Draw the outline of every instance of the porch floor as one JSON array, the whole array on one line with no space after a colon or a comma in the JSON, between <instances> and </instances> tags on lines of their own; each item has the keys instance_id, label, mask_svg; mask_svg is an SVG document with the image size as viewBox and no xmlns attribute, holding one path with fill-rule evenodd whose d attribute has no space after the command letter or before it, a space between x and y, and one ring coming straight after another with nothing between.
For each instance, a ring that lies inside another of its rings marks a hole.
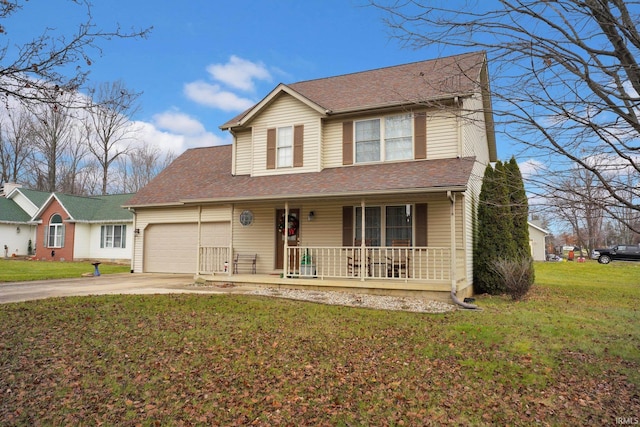
<instances>
[{"instance_id":1,"label":"porch floor","mask_svg":"<svg viewBox=\"0 0 640 427\"><path fill-rule=\"evenodd\" d=\"M357 279L331 279L309 278L284 278L277 274L239 274L231 275L223 274L209 275L196 275L196 280L214 283L228 283L238 285L245 285L280 288L351 292L378 295L407 296L416 297L445 302L451 302L451 284L447 281L424 282L396 280L378 280L368 279L364 281Z\"/></svg>"}]
</instances>

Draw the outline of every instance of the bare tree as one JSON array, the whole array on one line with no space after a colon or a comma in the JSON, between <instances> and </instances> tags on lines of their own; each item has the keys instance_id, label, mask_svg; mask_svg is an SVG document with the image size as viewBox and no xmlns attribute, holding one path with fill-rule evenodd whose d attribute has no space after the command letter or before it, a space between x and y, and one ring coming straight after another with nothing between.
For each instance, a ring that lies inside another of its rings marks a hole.
<instances>
[{"instance_id":1,"label":"bare tree","mask_svg":"<svg viewBox=\"0 0 640 427\"><path fill-rule=\"evenodd\" d=\"M87 146L81 142L80 137L71 138L65 146L57 166L57 181L56 190L67 194L84 195L91 195L95 189L88 185L87 180L87 174L96 167L88 160L89 152ZM75 131L77 128L77 121L73 120L72 125Z\"/></svg>"},{"instance_id":2,"label":"bare tree","mask_svg":"<svg viewBox=\"0 0 640 427\"><path fill-rule=\"evenodd\" d=\"M5 182L18 182L22 175L28 172L24 167L31 148L32 148L30 131L32 127L30 115L23 108L17 107L17 108L5 111L4 120L0 121L0 181Z\"/></svg>"},{"instance_id":3,"label":"bare tree","mask_svg":"<svg viewBox=\"0 0 640 427\"><path fill-rule=\"evenodd\" d=\"M609 196L598 183L596 177L589 171L574 166L569 178L561 178L561 182L556 186L563 189L554 192L552 196L548 198L548 204L558 217L570 225L573 233L576 237L579 246L590 250L600 246L605 240L604 236L605 212L602 206L606 204L606 200Z\"/></svg>"},{"instance_id":4,"label":"bare tree","mask_svg":"<svg viewBox=\"0 0 640 427\"><path fill-rule=\"evenodd\" d=\"M640 243L640 233L632 231L640 229L640 212L632 209L626 206L612 206L611 210L615 211L615 217L617 220L611 221L610 227L612 232L609 240L615 242L622 244L627 244ZM639 182L639 177L632 172L626 176L627 186L627 196L632 203L640 203L637 195L634 195L633 189L638 188ZM622 176L620 180L626 180Z\"/></svg>"},{"instance_id":5,"label":"bare tree","mask_svg":"<svg viewBox=\"0 0 640 427\"><path fill-rule=\"evenodd\" d=\"M138 191L149 182L175 159L175 154L171 152L163 154L158 147L149 145L145 143L141 146L131 151L127 157L122 157L119 161L119 169L121 176L120 181L122 185L122 192L127 193L134 193Z\"/></svg>"},{"instance_id":6,"label":"bare tree","mask_svg":"<svg viewBox=\"0 0 640 427\"><path fill-rule=\"evenodd\" d=\"M511 139L530 149L527 154L540 157L539 162L552 166L556 175L577 166L590 172L610 197L600 206L617 220L619 206L640 212L640 186L628 187L625 181L619 179L622 169L640 173L640 31L640 3L636 0L500 0L495 2L469 1L370 0L373 5L386 11L386 21L395 35L408 46L415 48L434 47L458 49L481 49L487 51L492 79L491 88L498 131L502 131ZM555 184L563 181L545 182L541 175L542 194L560 190ZM591 162L595 155L609 162ZM639 225L628 223L636 231L640 231Z\"/></svg>"},{"instance_id":7,"label":"bare tree","mask_svg":"<svg viewBox=\"0 0 640 427\"><path fill-rule=\"evenodd\" d=\"M56 95L77 91L85 82L93 61L92 57L101 53L100 42L116 38L143 38L147 36L151 28L139 30L123 31L118 27L113 30L107 31L97 28L91 13L91 3L87 0L68 0L69 7L83 7L86 12L86 19L77 25L74 32L57 31L50 28L43 29L39 35L35 34L32 40L13 49L10 31L0 23L0 35L5 40L0 51L0 99L14 98L29 103L48 103L59 104L62 100L57 99ZM10 19L12 15L22 12L26 0L2 0L0 4L0 22ZM60 28L74 28L67 20L67 15L61 11L59 15L61 20Z\"/></svg>"},{"instance_id":8,"label":"bare tree","mask_svg":"<svg viewBox=\"0 0 640 427\"><path fill-rule=\"evenodd\" d=\"M109 169L112 163L121 156L127 154L137 131L131 120L139 108L136 102L140 94L129 91L121 81L110 83L103 83L99 87L90 89L91 104L88 110L87 127L87 147L96 159L102 170L102 184L101 191L103 195L107 194Z\"/></svg>"},{"instance_id":9,"label":"bare tree","mask_svg":"<svg viewBox=\"0 0 640 427\"><path fill-rule=\"evenodd\" d=\"M57 190L58 167L68 146L72 143L74 129L73 124L74 119L68 108L62 104L71 104L71 101L66 101L61 104L44 103L32 106L31 110L34 118L30 132L34 139L34 151L32 157L32 165L35 178L35 188L39 190L53 192Z\"/></svg>"}]
</instances>

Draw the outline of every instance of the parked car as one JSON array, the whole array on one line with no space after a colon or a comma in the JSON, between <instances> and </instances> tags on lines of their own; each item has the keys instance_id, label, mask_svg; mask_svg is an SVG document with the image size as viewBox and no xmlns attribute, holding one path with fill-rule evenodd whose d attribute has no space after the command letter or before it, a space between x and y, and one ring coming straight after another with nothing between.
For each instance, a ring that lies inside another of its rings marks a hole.
<instances>
[{"instance_id":1,"label":"parked car","mask_svg":"<svg viewBox=\"0 0 640 427\"><path fill-rule=\"evenodd\" d=\"M548 254L547 257L547 261L554 262L561 262L563 259L559 255L555 254Z\"/></svg>"},{"instance_id":2,"label":"parked car","mask_svg":"<svg viewBox=\"0 0 640 427\"><path fill-rule=\"evenodd\" d=\"M610 248L598 249L593 250L591 257L598 260L599 263L603 264L607 264L613 260L640 261L640 245L618 245Z\"/></svg>"}]
</instances>

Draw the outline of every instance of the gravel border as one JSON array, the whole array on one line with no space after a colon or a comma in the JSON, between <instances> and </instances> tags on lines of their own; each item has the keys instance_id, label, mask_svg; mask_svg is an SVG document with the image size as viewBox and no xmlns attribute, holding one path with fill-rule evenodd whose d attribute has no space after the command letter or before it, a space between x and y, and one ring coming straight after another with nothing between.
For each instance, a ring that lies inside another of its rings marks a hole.
<instances>
[{"instance_id":1,"label":"gravel border","mask_svg":"<svg viewBox=\"0 0 640 427\"><path fill-rule=\"evenodd\" d=\"M325 291L273 288L259 288L246 294L301 300L333 305L338 305L400 311L406 311L428 313L445 313L457 310L456 306L444 302L420 299L421 298L387 296L363 294L358 294L336 291Z\"/></svg>"}]
</instances>

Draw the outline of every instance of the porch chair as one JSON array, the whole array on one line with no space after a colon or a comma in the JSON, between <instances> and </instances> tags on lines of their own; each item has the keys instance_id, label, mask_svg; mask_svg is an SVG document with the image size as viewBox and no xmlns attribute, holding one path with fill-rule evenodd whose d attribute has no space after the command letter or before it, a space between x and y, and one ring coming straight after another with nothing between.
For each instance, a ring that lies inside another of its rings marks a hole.
<instances>
[{"instance_id":1,"label":"porch chair","mask_svg":"<svg viewBox=\"0 0 640 427\"><path fill-rule=\"evenodd\" d=\"M366 266L367 270L367 275L371 277L371 268L370 257L367 250L366 258L361 250L362 240L356 239L354 242L354 248L348 248L347 265L347 272L348 276L353 277L358 277L360 272L360 267ZM371 240L365 238L365 246L367 247L371 246ZM363 266L363 260L365 264Z\"/></svg>"},{"instance_id":2,"label":"porch chair","mask_svg":"<svg viewBox=\"0 0 640 427\"><path fill-rule=\"evenodd\" d=\"M404 277L409 278L410 264L410 251L411 243L409 239L398 239L396 240L392 240L391 256L387 256L387 273L388 277L403 277L402 274L404 271Z\"/></svg>"}]
</instances>

